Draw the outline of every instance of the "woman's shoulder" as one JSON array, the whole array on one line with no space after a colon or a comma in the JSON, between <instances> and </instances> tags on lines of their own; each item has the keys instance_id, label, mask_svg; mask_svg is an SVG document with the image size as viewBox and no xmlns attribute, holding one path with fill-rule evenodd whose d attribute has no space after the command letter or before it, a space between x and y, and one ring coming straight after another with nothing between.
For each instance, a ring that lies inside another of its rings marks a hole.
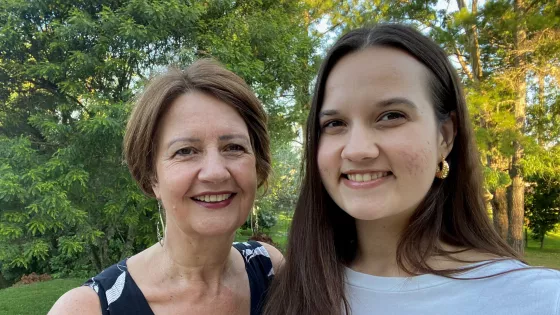
<instances>
[{"instance_id":1,"label":"woman's shoulder","mask_svg":"<svg viewBox=\"0 0 560 315\"><path fill-rule=\"evenodd\" d=\"M560 271L553 269L543 267L531 266L517 260L511 259L489 262L483 262L480 267L458 277L469 278L476 280L466 280L472 292L477 295L484 294L491 296L493 301L501 301L498 303L505 303L504 308L520 314L527 314L522 309L529 308L532 314L556 314L560 315ZM456 285L465 289L464 283L465 279ZM539 301L536 305L534 301Z\"/></svg>"},{"instance_id":2,"label":"woman's shoulder","mask_svg":"<svg viewBox=\"0 0 560 315\"><path fill-rule=\"evenodd\" d=\"M89 287L82 286L82 287L75 288L67 292L58 299L49 312L49 315L53 314L62 315L66 314L71 315L75 314L96 315L102 314L100 302L96 293Z\"/></svg>"},{"instance_id":3,"label":"woman's shoulder","mask_svg":"<svg viewBox=\"0 0 560 315\"><path fill-rule=\"evenodd\" d=\"M51 310L49 314L101 314L102 304L105 300L106 290L114 287L120 283L124 284L124 280L127 268L126 263L126 259L105 269L100 273L86 281L82 286L69 291L59 298Z\"/></svg>"},{"instance_id":4,"label":"woman's shoulder","mask_svg":"<svg viewBox=\"0 0 560 315\"><path fill-rule=\"evenodd\" d=\"M504 275L513 279L524 280L549 280L553 282L560 281L560 271L558 270L540 266L532 266L515 259L494 259L477 263L471 273L471 276L489 277Z\"/></svg>"},{"instance_id":5,"label":"woman's shoulder","mask_svg":"<svg viewBox=\"0 0 560 315\"><path fill-rule=\"evenodd\" d=\"M250 263L252 259L256 258L256 260L265 261L270 261L273 270L277 271L282 267L284 260L282 253L272 245L263 242L253 241L249 241L245 242L236 242L232 244L241 254L246 262L246 263Z\"/></svg>"}]
</instances>

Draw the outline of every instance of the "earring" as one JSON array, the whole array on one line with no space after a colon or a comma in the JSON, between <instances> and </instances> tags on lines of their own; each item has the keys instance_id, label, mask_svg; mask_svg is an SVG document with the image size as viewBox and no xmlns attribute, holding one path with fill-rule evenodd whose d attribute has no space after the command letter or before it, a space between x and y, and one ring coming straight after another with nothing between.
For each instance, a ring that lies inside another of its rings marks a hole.
<instances>
[{"instance_id":1,"label":"earring","mask_svg":"<svg viewBox=\"0 0 560 315\"><path fill-rule=\"evenodd\" d=\"M163 240L165 233L165 224L163 218L162 209L161 211L162 206L161 205L161 201L158 200L158 213L159 219L156 224L157 232L157 237L158 241L163 248Z\"/></svg>"},{"instance_id":2,"label":"earring","mask_svg":"<svg viewBox=\"0 0 560 315\"><path fill-rule=\"evenodd\" d=\"M446 161L444 156L442 154L441 166L438 165L438 168L436 172L435 176L440 179L444 179L448 176L450 169L449 165Z\"/></svg>"}]
</instances>

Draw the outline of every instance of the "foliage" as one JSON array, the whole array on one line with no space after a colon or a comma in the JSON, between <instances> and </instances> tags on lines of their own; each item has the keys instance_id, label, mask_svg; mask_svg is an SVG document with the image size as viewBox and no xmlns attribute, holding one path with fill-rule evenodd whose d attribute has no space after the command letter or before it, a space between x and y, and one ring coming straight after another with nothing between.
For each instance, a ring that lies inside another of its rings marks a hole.
<instances>
[{"instance_id":1,"label":"foliage","mask_svg":"<svg viewBox=\"0 0 560 315\"><path fill-rule=\"evenodd\" d=\"M287 143L296 136L294 129L308 101L307 85L313 74L311 56L314 43L303 26L304 7L298 1L179 1L175 0L73 1L62 0L36 1L4 0L0 4L0 138L0 273L10 281L30 272L49 273L56 277L90 275L123 258L141 250L155 242L156 203L143 195L132 180L122 160L122 140L132 97L153 73L160 71L170 64L185 66L196 58L214 57L242 76L254 87L270 115L270 129L276 142Z\"/></svg>"},{"instance_id":2,"label":"foliage","mask_svg":"<svg viewBox=\"0 0 560 315\"><path fill-rule=\"evenodd\" d=\"M555 180L548 180L538 177L531 179L534 181L526 200L526 205L527 217L529 221L528 226L531 229L533 238L541 243L541 250L543 245L544 239L547 234L555 229L560 222L560 182Z\"/></svg>"}]
</instances>

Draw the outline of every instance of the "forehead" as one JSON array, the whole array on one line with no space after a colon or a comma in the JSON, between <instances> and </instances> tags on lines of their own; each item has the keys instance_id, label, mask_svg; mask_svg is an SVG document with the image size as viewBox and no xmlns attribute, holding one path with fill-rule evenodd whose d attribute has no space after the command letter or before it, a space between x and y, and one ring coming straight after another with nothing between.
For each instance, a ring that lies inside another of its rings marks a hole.
<instances>
[{"instance_id":1,"label":"forehead","mask_svg":"<svg viewBox=\"0 0 560 315\"><path fill-rule=\"evenodd\" d=\"M248 134L248 129L246 123L236 109L231 105L224 102L219 99L205 93L195 91L181 95L171 103L168 109L163 116L158 127L160 132L160 136L164 138L188 134L198 136L214 136L218 137L230 132Z\"/></svg>"},{"instance_id":2,"label":"forehead","mask_svg":"<svg viewBox=\"0 0 560 315\"><path fill-rule=\"evenodd\" d=\"M352 99L367 96L372 102L393 97L406 97L414 100L429 97L429 70L412 56L399 49L387 47L369 47L349 54L340 59L329 74L325 86L324 105L333 105L330 103L346 103Z\"/></svg>"}]
</instances>

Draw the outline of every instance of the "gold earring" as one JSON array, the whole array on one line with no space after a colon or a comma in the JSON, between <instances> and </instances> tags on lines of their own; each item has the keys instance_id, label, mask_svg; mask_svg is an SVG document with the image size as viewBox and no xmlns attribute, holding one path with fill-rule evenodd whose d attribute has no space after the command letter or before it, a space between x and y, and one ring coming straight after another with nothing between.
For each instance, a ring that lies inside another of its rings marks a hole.
<instances>
[{"instance_id":1,"label":"gold earring","mask_svg":"<svg viewBox=\"0 0 560 315\"><path fill-rule=\"evenodd\" d=\"M436 172L435 176L440 179L444 179L448 176L450 168L449 169L449 165L446 161L444 156L442 154L441 166L438 165L438 168Z\"/></svg>"}]
</instances>

